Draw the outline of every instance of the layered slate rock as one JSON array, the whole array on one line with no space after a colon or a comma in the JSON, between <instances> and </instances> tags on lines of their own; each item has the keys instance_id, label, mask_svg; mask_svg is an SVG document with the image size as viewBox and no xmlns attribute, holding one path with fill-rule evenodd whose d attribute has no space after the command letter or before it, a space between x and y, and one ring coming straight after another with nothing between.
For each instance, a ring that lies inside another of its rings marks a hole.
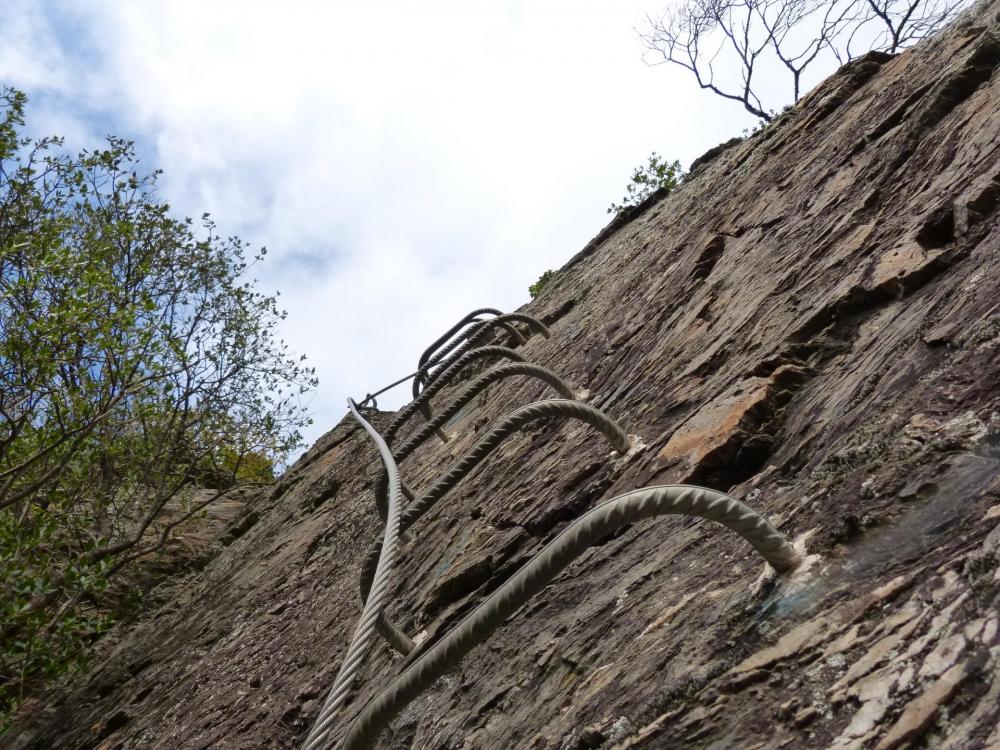
<instances>
[{"instance_id":1,"label":"layered slate rock","mask_svg":"<svg viewBox=\"0 0 1000 750\"><path fill-rule=\"evenodd\" d=\"M898 56L871 55L847 65L761 134L713 153L679 189L614 223L572 260L523 311L544 319L554 334L519 347L524 356L557 372L641 438L646 448L624 461L587 427L551 422L507 442L407 535L394 585L391 614L410 634L433 638L458 620L581 512L618 493L652 483L699 482L729 491L762 511L817 558L793 580L769 580L747 543L705 522L668 518L635 524L587 553L396 721L380 744L396 748L863 748L1000 746L1000 213L1000 2L977 5L947 32ZM370 442L346 420L317 443L279 482L252 501L207 567L173 583L166 604L99 646L99 664L91 675L25 711L19 726L0 742L15 748L292 748L300 742L332 680L359 612L357 581L362 554L380 529L372 494L378 462ZM537 383L515 379L493 386L452 425L450 443L429 442L401 465L408 485L425 489L499 417L547 392ZM399 659L380 644L345 718L355 715L399 667Z\"/></svg>"}]
</instances>

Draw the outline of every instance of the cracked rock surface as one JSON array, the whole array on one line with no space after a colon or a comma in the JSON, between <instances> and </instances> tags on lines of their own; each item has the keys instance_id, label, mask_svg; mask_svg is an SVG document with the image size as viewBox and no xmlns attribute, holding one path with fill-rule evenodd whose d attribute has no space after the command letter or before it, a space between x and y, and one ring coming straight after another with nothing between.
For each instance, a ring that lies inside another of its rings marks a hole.
<instances>
[{"instance_id":1,"label":"cracked rock surface","mask_svg":"<svg viewBox=\"0 0 1000 750\"><path fill-rule=\"evenodd\" d=\"M980 3L943 34L898 56L870 55L844 67L764 132L715 153L677 190L619 218L567 264L524 310L551 325L552 338L532 337L518 352L558 373L646 445L625 460L585 424L550 420L508 440L408 533L393 580L391 615L410 635L436 639L580 513L621 492L651 484L691 482L726 490L762 512L816 558L802 575L773 580L745 541L706 522L672 517L636 523L591 549L396 720L379 742L389 748L903 748L1000 748L1000 63L1000 1ZM373 494L379 466L373 445L345 418L270 488L253 497L206 567L168 582L162 606L99 643L94 672L26 709L0 745L19 749L108 749L297 748L332 681L359 613L358 572L367 546L380 530ZM447 427L452 441L428 441L400 466L405 482L420 493L511 408L554 394L538 381L515 377L491 386ZM347 722L397 672L401 660L380 642L342 719ZM404 428L397 445L423 423L418 415ZM433 400L442 405L457 394L458 383Z\"/></svg>"}]
</instances>

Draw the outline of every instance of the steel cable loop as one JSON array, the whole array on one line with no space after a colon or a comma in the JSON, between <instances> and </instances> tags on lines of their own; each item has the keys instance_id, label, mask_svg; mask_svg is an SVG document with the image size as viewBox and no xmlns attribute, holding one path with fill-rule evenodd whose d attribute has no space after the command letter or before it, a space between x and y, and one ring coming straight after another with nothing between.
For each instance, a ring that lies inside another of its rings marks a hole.
<instances>
[{"instance_id":1,"label":"steel cable loop","mask_svg":"<svg viewBox=\"0 0 1000 750\"><path fill-rule=\"evenodd\" d=\"M542 366L525 362L515 362L497 366L492 368L475 380L429 422L403 444L393 450L395 461L401 462L445 424L491 384L510 376L521 375L534 377L545 382L566 399L575 399L576 395L570 386L552 371Z\"/></svg>"},{"instance_id":2,"label":"steel cable loop","mask_svg":"<svg viewBox=\"0 0 1000 750\"><path fill-rule=\"evenodd\" d=\"M573 400L553 399L533 403L519 409L507 416L460 459L423 494L408 504L401 515L399 533L404 533L411 526L462 479L466 476L508 437L534 421L554 416L573 418L583 421L598 429L619 453L626 453L629 447L628 438L624 430L613 420L601 411L585 404ZM377 538L369 548L361 568L360 589L362 601L367 601L377 570L381 540ZM377 627L390 643L400 640L380 624L384 621L390 627L400 630L383 614Z\"/></svg>"},{"instance_id":3,"label":"steel cable loop","mask_svg":"<svg viewBox=\"0 0 1000 750\"><path fill-rule=\"evenodd\" d=\"M681 485L667 485L641 489L620 495L594 508L572 523L440 640L415 653L410 664L361 711L338 747L344 750L361 750L371 747L379 734L400 711L450 668L458 664L465 655L482 643L527 601L546 586L580 554L624 525L659 515L678 514L701 517L721 524L739 533L780 573L793 569L800 563L800 555L765 518L734 498L711 489Z\"/></svg>"},{"instance_id":4,"label":"steel cable loop","mask_svg":"<svg viewBox=\"0 0 1000 750\"><path fill-rule=\"evenodd\" d=\"M373 578L370 594L364 604L360 618L335 681L303 746L303 750L317 750L328 745L326 739L338 711L349 691L366 655L376 623L384 606L388 591L388 580L397 551L401 508L401 482L397 466L385 441L369 422L362 417L353 401L347 400L353 417L364 429L375 444L388 475L388 510L380 556Z\"/></svg>"},{"instance_id":5,"label":"steel cable loop","mask_svg":"<svg viewBox=\"0 0 1000 750\"><path fill-rule=\"evenodd\" d=\"M403 407L399 411L387 427L384 436L386 441L390 443L398 431L420 407L429 402L431 398L449 383L453 377L472 361L488 357L501 357L516 362L525 362L524 357L510 348L490 345L477 348L467 352L449 366L447 370L434 383L423 390L418 397Z\"/></svg>"},{"instance_id":6,"label":"steel cable loop","mask_svg":"<svg viewBox=\"0 0 1000 750\"><path fill-rule=\"evenodd\" d=\"M540 321L533 317L522 313L508 313L485 321L447 358L441 361L435 370L430 371L427 364L418 368L418 374L414 377L412 389L415 398L419 395L420 389L429 387L440 375L444 373L449 365L471 349L477 348L493 326L499 325L511 321L523 322L528 324L529 328L547 338L551 336L549 329Z\"/></svg>"}]
</instances>

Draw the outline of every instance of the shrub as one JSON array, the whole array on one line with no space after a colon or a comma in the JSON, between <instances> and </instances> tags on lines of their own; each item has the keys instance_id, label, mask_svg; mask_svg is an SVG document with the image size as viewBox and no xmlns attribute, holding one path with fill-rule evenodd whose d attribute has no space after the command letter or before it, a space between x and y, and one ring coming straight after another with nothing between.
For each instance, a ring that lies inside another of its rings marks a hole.
<instances>
[{"instance_id":1,"label":"shrub","mask_svg":"<svg viewBox=\"0 0 1000 750\"><path fill-rule=\"evenodd\" d=\"M646 165L636 168L626 187L626 191L621 204L612 203L606 212L619 214L628 208L636 206L658 190L663 189L669 191L673 190L680 182L684 174L679 161L668 162L660 157L656 152L651 152Z\"/></svg>"},{"instance_id":2,"label":"shrub","mask_svg":"<svg viewBox=\"0 0 1000 750\"><path fill-rule=\"evenodd\" d=\"M554 271L550 269L545 271L534 284L530 285L528 289L531 298L534 299L542 290L554 276Z\"/></svg>"}]
</instances>

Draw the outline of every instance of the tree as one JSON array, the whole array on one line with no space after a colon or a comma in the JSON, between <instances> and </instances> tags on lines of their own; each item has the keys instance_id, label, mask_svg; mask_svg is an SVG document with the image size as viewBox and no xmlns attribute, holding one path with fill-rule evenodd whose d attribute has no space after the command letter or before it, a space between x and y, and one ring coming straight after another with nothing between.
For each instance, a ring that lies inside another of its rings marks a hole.
<instances>
[{"instance_id":1,"label":"tree","mask_svg":"<svg viewBox=\"0 0 1000 750\"><path fill-rule=\"evenodd\" d=\"M172 218L167 204L156 199L157 172L141 175L132 143L112 136L103 150L70 155L59 138L22 139L26 98L21 92L4 88L0 92L0 592L0 719L40 679L65 671L85 657L88 641L106 626L115 606L104 597L110 583L130 566L161 549L175 528L216 499L225 489L193 504L194 491L208 472L222 489L264 477L300 443L299 428L309 422L299 398L316 383L314 374L276 338L276 326L284 316L273 297L258 293L246 275L265 250L246 260L247 246L237 237L222 238L206 215L200 223Z\"/></svg>"},{"instance_id":2,"label":"tree","mask_svg":"<svg viewBox=\"0 0 1000 750\"><path fill-rule=\"evenodd\" d=\"M639 204L658 190L672 191L683 177L683 171L679 161L669 162L662 158L654 151L649 156L646 164L635 169L626 187L626 191L621 204L612 203L606 212L619 214L626 209Z\"/></svg>"},{"instance_id":3,"label":"tree","mask_svg":"<svg viewBox=\"0 0 1000 750\"><path fill-rule=\"evenodd\" d=\"M648 51L664 62L674 63L692 72L699 86L727 99L741 103L747 111L768 122L782 105L797 102L803 93L803 75L809 66L821 61L845 63L870 50L894 53L942 28L967 4L967 0L683 0L656 19L647 16L647 29L640 34ZM789 80L790 97L772 104L764 102L758 84L761 76L769 76L774 70L784 70Z\"/></svg>"}]
</instances>

